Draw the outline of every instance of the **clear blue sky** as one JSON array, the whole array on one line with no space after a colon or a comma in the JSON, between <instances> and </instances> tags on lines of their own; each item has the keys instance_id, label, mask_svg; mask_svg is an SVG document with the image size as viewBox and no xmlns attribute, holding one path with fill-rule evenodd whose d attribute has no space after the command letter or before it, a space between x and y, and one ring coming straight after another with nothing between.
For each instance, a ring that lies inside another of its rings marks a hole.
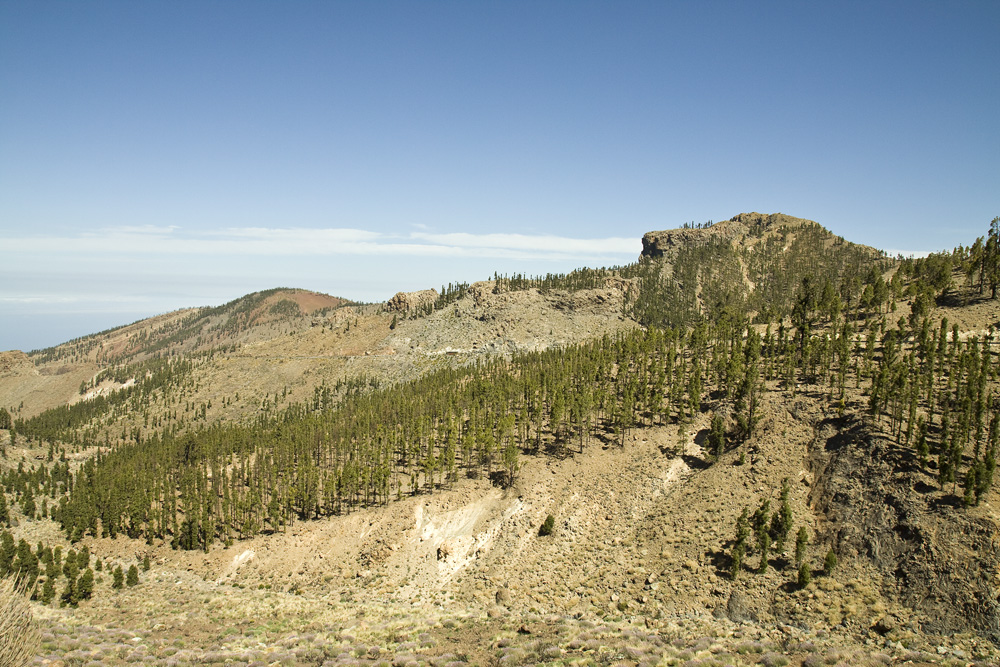
<instances>
[{"instance_id":1,"label":"clear blue sky","mask_svg":"<svg viewBox=\"0 0 1000 667\"><path fill-rule=\"evenodd\" d=\"M743 211L781 212L812 219L851 240L892 250L931 251L973 241L1000 211L1000 2L127 2L3 2L0 15L0 348L32 349L178 307L217 304L257 289L291 285L373 302L407 290L486 278L495 271L539 273L634 261L643 232L729 217Z\"/></svg>"}]
</instances>

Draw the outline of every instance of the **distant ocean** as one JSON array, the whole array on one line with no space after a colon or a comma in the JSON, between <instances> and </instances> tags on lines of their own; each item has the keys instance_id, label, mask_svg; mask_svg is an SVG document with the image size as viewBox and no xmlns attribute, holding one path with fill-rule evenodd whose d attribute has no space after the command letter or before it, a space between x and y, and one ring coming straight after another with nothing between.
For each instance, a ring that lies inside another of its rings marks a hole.
<instances>
[{"instance_id":1,"label":"distant ocean","mask_svg":"<svg viewBox=\"0 0 1000 667\"><path fill-rule=\"evenodd\" d=\"M131 323L158 314L153 312L67 313L0 313L0 351L13 350L21 350L25 352L54 346L75 338Z\"/></svg>"}]
</instances>

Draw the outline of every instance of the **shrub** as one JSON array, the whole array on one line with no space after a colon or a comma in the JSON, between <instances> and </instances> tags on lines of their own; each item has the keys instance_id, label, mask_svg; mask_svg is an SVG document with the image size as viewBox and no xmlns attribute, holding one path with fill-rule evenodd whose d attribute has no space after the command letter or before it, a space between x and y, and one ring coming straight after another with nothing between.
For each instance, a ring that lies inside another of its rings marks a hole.
<instances>
[{"instance_id":1,"label":"shrub","mask_svg":"<svg viewBox=\"0 0 1000 667\"><path fill-rule=\"evenodd\" d=\"M758 663L766 667L784 667L789 663L788 658L780 654L772 652L768 652L763 655Z\"/></svg>"},{"instance_id":2,"label":"shrub","mask_svg":"<svg viewBox=\"0 0 1000 667\"><path fill-rule=\"evenodd\" d=\"M832 548L827 552L824 562L824 573L829 576L838 564L838 560L836 555Z\"/></svg>"},{"instance_id":3,"label":"shrub","mask_svg":"<svg viewBox=\"0 0 1000 667\"><path fill-rule=\"evenodd\" d=\"M127 573L126 581L126 585L130 587L136 586L139 582L138 569L135 564L132 564L129 569Z\"/></svg>"},{"instance_id":4,"label":"shrub","mask_svg":"<svg viewBox=\"0 0 1000 667\"><path fill-rule=\"evenodd\" d=\"M554 529L554 524L555 520L553 515L549 514L546 518L544 522L540 527L538 532L539 536L546 536L551 535Z\"/></svg>"},{"instance_id":5,"label":"shrub","mask_svg":"<svg viewBox=\"0 0 1000 667\"><path fill-rule=\"evenodd\" d=\"M808 563L803 562L800 566L798 572L798 584L800 588L805 588L810 583L812 574L811 569Z\"/></svg>"},{"instance_id":6,"label":"shrub","mask_svg":"<svg viewBox=\"0 0 1000 667\"><path fill-rule=\"evenodd\" d=\"M0 579L0 665L19 667L27 665L37 652L39 645L39 635L33 621L24 586L17 586L9 579Z\"/></svg>"}]
</instances>

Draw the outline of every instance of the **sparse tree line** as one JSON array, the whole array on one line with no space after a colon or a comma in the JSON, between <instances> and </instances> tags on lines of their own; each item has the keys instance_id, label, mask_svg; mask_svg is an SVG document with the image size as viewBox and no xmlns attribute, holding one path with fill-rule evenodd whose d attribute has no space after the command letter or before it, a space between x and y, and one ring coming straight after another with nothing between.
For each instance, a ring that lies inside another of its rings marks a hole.
<instances>
[{"instance_id":1,"label":"sparse tree line","mask_svg":"<svg viewBox=\"0 0 1000 667\"><path fill-rule=\"evenodd\" d=\"M126 442L139 442L150 433L180 433L209 420L209 411L214 407L211 399L199 402L186 398L199 390L193 371L199 364L212 360L213 352L194 353L185 359L164 360L158 359L105 371L93 381L83 383L80 391L86 391L108 378L119 382L137 378L137 383L70 405L53 408L31 418L13 420L10 424L14 437L25 436L29 443L33 440L64 443L80 450L95 447L111 448ZM285 387L256 400L244 395L243 401L253 400L253 409L264 414L272 414L288 402L289 390ZM337 395L373 385L369 376L336 382L332 390ZM224 408L242 400L238 391L234 396L224 396L217 406ZM316 389L324 392L329 403L331 389L325 385ZM53 460L53 451L50 445L49 461Z\"/></svg>"},{"instance_id":2,"label":"sparse tree line","mask_svg":"<svg viewBox=\"0 0 1000 667\"><path fill-rule=\"evenodd\" d=\"M789 499L790 486L787 477L782 482L778 511L772 511L769 498L764 498L751 515L745 506L736 523L736 530L730 553L730 577L736 581L742 572L751 570L745 560L751 555L757 555L758 565L752 570L759 574L765 574L772 564L772 557L776 557L777 566L784 568L791 562L785 556L794 526L794 518ZM795 534L794 559L797 584L803 588L809 584L814 573L814 569L807 559L809 535L806 526L800 526ZM836 554L831 547L826 553L821 572L830 575L837 564Z\"/></svg>"},{"instance_id":3,"label":"sparse tree line","mask_svg":"<svg viewBox=\"0 0 1000 667\"><path fill-rule=\"evenodd\" d=\"M105 570L112 578L111 588L117 590L127 586L132 587L139 584L139 568L134 562L125 571L121 564L106 567L99 558L93 561L86 545L78 551L70 549L64 555L60 546L53 548L40 542L33 548L24 538L15 543L12 533L4 529L0 534L0 579L11 576L16 586L30 591L32 599L48 604L57 598L60 605L75 607L82 601L92 598L98 579ZM150 570L150 563L147 555L142 564L144 572Z\"/></svg>"},{"instance_id":4,"label":"sparse tree line","mask_svg":"<svg viewBox=\"0 0 1000 667\"><path fill-rule=\"evenodd\" d=\"M494 273L492 277L494 293L517 291L536 289L543 293L559 290L570 292L604 287L608 279L617 276L628 277L632 267L609 267L607 268L581 268L565 274L556 274L550 273L543 276L529 276L519 273L510 275ZM442 287L436 300L415 312L413 316L425 315L441 309L465 296L469 289L469 283L459 282Z\"/></svg>"},{"instance_id":5,"label":"sparse tree line","mask_svg":"<svg viewBox=\"0 0 1000 667\"><path fill-rule=\"evenodd\" d=\"M3 491L15 497L23 515L29 519L49 517L51 508L56 508L55 500L72 490L73 476L64 457L48 468L43 462L34 467L26 468L23 461L19 463L18 468L0 472L0 526L10 524L9 506Z\"/></svg>"},{"instance_id":6,"label":"sparse tree line","mask_svg":"<svg viewBox=\"0 0 1000 667\"><path fill-rule=\"evenodd\" d=\"M149 407L159 402L178 401L177 395L194 386L192 371L198 361L190 358L173 360L155 359L137 364L110 368L97 375L92 382L83 382L79 390L82 394L108 380L123 384L129 380L135 380L132 384L89 399L47 410L31 418L14 420L13 428L16 433L33 439L79 444L85 447L110 443L106 433L103 443L95 437L99 425L111 424L128 415L144 414L147 426L149 422ZM168 410L164 415L173 416Z\"/></svg>"}]
</instances>

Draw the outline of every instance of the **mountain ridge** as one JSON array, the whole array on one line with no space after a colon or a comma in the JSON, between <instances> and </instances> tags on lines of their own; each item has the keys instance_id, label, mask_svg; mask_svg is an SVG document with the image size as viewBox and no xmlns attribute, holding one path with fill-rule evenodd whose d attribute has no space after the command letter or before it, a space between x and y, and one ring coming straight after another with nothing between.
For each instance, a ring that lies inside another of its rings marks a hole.
<instances>
[{"instance_id":1,"label":"mountain ridge","mask_svg":"<svg viewBox=\"0 0 1000 667\"><path fill-rule=\"evenodd\" d=\"M985 481L997 429L995 324L1000 325L1000 307L964 279L973 256L959 250L947 257L948 284L934 277L943 258L898 263L841 242L811 221L749 213L708 228L651 233L664 252L617 269L541 279L502 277L383 304L338 304L328 311L294 312L279 290L216 311L166 346L178 325L155 336L118 332L117 362L98 369L100 346L36 363L12 353L0 365L0 406L15 390L48 396L64 413L33 407L11 410L19 436L0 461L20 539L86 548L115 564L148 557L154 564L145 585L189 615L203 603L227 621L204 620L205 646L220 641L246 604L327 609L319 615L354 628L400 662L445 660L442 642L468 642L467 663L507 659L660 662L728 656L731 665L760 662L747 640L794 664L818 664L835 655L933 664L963 657L989 662L1000 656L996 591L997 490ZM194 622L164 606L130 598L153 622L129 615L151 646L169 636L158 624L191 633ZM769 310L782 316L764 323L753 299L769 299L766 285L751 278L781 269L796 290ZM122 615L106 581L75 613L102 625ZM25 516L27 480L15 463L28 469L52 519ZM387 620L401 615L430 638L408 645L412 636ZM312 626L316 635L298 642L327 651L326 626ZM689 301L689 311L663 302L672 289ZM801 555L784 517L807 537ZM711 263L727 257L738 263L726 274ZM436 614L428 625L414 618L416 608ZM816 279L800 271L809 265L827 271ZM288 635L260 630L275 646ZM680 313L685 326L657 326ZM647 633L639 644L628 643L635 627ZM53 619L53 607L38 604L36 612ZM752 236L755 250L733 247ZM754 526L741 539L741 520Z\"/></svg>"}]
</instances>

